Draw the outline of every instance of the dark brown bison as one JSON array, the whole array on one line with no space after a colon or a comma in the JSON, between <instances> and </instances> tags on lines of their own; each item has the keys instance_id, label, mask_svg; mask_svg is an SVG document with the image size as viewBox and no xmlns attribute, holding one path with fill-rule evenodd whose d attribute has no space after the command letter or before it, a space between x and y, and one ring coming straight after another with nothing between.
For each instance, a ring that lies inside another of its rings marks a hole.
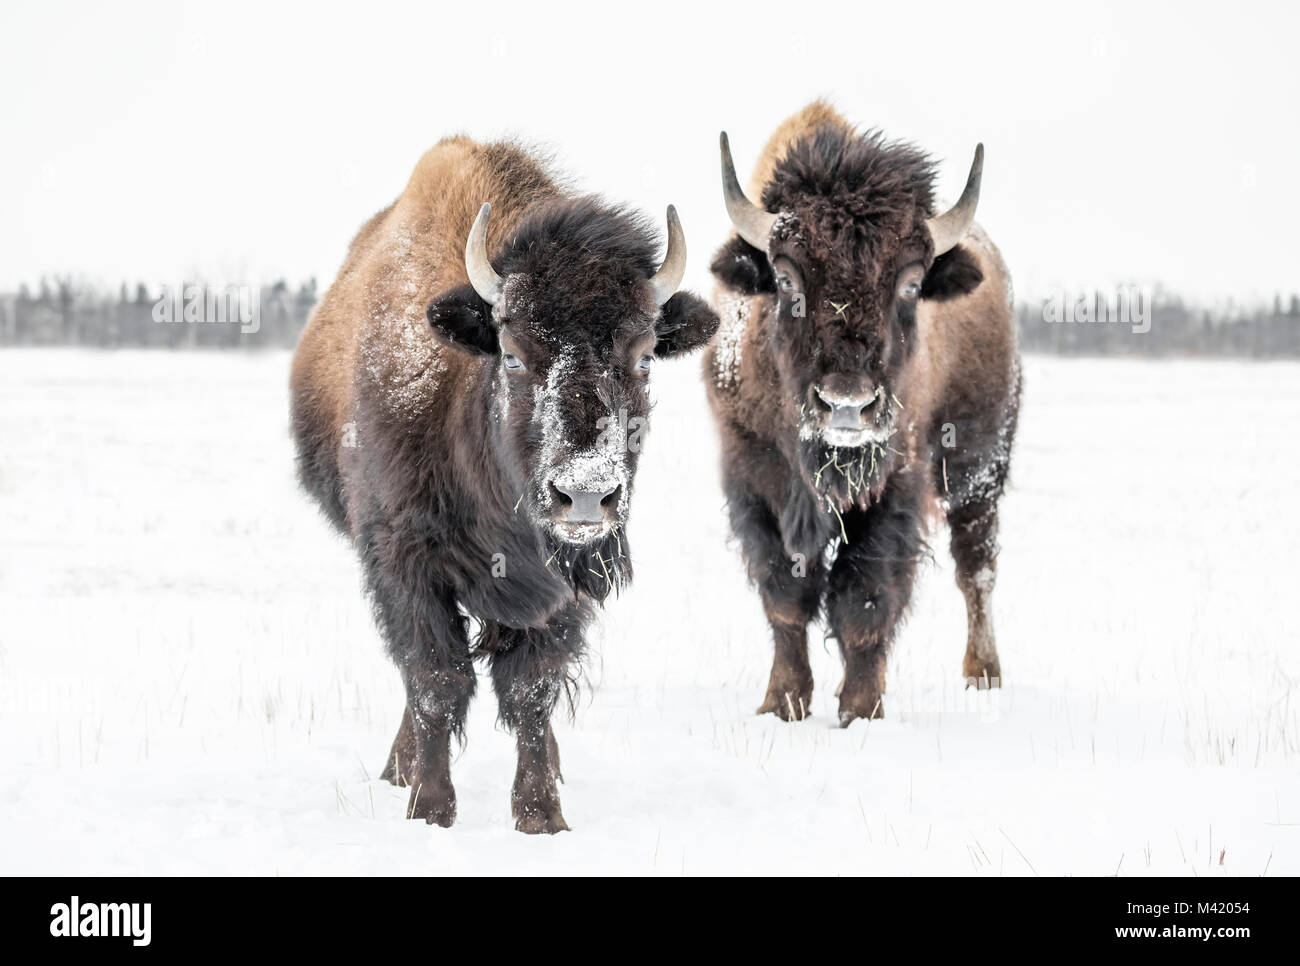
<instances>
[{"instance_id":1,"label":"dark brown bison","mask_svg":"<svg viewBox=\"0 0 1300 966\"><path fill-rule=\"evenodd\" d=\"M303 333L291 371L292 421L301 481L360 556L377 623L403 678L408 703L383 776L411 788L409 816L446 826L455 818L455 798L449 772L450 740L461 735L475 680L472 658L488 660L502 722L517 735L518 765L511 801L517 829L551 833L566 828L556 788L560 762L549 718L560 694L570 689L592 609L631 577L625 523L646 416L651 362L701 346L716 329L716 315L697 297L677 290L685 267L685 245L675 212L669 207L667 252L660 264L651 225L625 210L563 191L539 161L515 145L451 138L424 154L400 198L361 228L340 272Z\"/></svg>"},{"instance_id":2,"label":"dark brown bison","mask_svg":"<svg viewBox=\"0 0 1300 966\"><path fill-rule=\"evenodd\" d=\"M942 508L969 616L964 676L980 687L999 685L1001 674L989 608L997 556L997 508L1007 475L1019 404L1020 374L1008 273L996 248L974 223L984 152L979 148L963 195L953 208L936 215L933 194L935 166L919 149L855 130L831 108L818 101L783 123L761 154L747 199L737 181L725 133L721 145L725 202L736 232L712 262L721 325L704 363L709 396L721 436L724 485L732 525L774 633L775 653L767 694L759 710L798 720L809 712L813 683L807 656L806 624L822 612L846 665L838 694L840 723L882 715L886 653L908 608L927 520Z\"/></svg>"}]
</instances>

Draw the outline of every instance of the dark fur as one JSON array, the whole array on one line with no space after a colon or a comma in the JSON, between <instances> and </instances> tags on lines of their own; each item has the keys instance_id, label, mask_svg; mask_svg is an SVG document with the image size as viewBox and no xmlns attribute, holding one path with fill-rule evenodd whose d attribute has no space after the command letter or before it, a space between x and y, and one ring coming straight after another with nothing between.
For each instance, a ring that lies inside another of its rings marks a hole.
<instances>
[{"instance_id":1,"label":"dark fur","mask_svg":"<svg viewBox=\"0 0 1300 966\"><path fill-rule=\"evenodd\" d=\"M503 300L496 313L468 284L430 285L425 338L441 340L437 378L410 403L393 404L416 389L399 382L398 347L380 326L360 336L352 390L356 448L331 447L337 459L318 456L317 437L330 435L314 425L307 386L296 393L294 424L304 485L355 543L379 628L406 683L408 705L384 775L411 788L410 816L449 826L455 815L455 798L449 775L450 737L461 737L475 682L472 659L489 660L502 723L517 733L520 761L511 804L520 830L553 832L565 828L555 784L560 765L549 718L560 694L571 691L592 609L632 577L626 536L620 529L585 545L566 544L542 524L556 508L545 476L575 452L596 442L598 418L624 408L628 417L647 417L646 374L635 371L628 356L641 343L665 356L699 347L716 328L716 316L696 297L680 291L659 311L649 304L647 278L656 268L657 236L645 220L591 198L564 198L513 153L488 146L485 176L517 186L512 197L492 199L495 213L515 211L513 230L492 255L498 272L522 282L523 297ZM570 448L545 460L533 404L534 388L546 383L548 368L565 348L573 360L562 397ZM503 368L502 338L527 346L526 372L514 375ZM628 486L635 474L635 453L629 453Z\"/></svg>"},{"instance_id":2,"label":"dark fur","mask_svg":"<svg viewBox=\"0 0 1300 966\"><path fill-rule=\"evenodd\" d=\"M723 441L723 473L731 521L774 633L775 657L766 698L759 710L797 719L807 715L813 684L806 656L806 625L822 613L846 660L840 695L840 722L883 714L884 659L909 606L917 563L924 552L927 511L939 497L948 514L959 583L973 607L966 672L997 678L996 656L972 670L971 649L992 640L981 573L996 563L996 505L1005 481L1020 392L1012 326L1005 306L985 316L988 293L952 311L976 313L972 324L989 329L987 358L970 358L970 371L938 377L919 367L918 303L897 295L899 274L915 264L924 272L919 300L948 305L980 292L986 278L979 258L963 244L935 259L925 220L934 214L934 163L911 145L887 142L879 133L856 134L846 126L826 124L795 139L779 156L761 197L767 211L783 213L770 240L770 255L734 236L720 249L710 267L722 286L750 299L742 371L728 384L708 382ZM838 447L799 427L816 424L818 401L813 388L831 379L858 379L884 390L871 412L890 437L883 446ZM796 318L794 295L778 287L778 267L789 261L798 275L807 315ZM947 423L955 424L961 445L951 452L939 446ZM907 400L932 400L933 413L909 412ZM705 371L712 377L717 358L711 349Z\"/></svg>"}]
</instances>

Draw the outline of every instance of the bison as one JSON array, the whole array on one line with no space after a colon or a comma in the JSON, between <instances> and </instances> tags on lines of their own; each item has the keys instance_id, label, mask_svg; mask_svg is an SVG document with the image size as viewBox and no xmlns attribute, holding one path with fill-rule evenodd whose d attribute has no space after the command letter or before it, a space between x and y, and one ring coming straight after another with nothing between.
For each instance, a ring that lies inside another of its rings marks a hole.
<instances>
[{"instance_id":1,"label":"bison","mask_svg":"<svg viewBox=\"0 0 1300 966\"><path fill-rule=\"evenodd\" d=\"M722 474L730 521L774 635L774 659L761 712L798 720L809 714L813 683L807 656L806 625L821 613L845 663L838 695L840 724L882 715L887 652L906 614L930 522L946 516L958 583L967 604L968 632L963 671L969 685L998 686L1002 677L989 607L996 569L998 505L1007 477L1018 412L1021 378L1008 271L998 251L973 220L980 188L984 148L978 147L964 192L952 208L936 214L933 188L937 165L918 148L855 129L827 104L817 101L783 123L763 149L750 185L753 204L739 186L725 133L720 137L724 200L735 232L712 261L721 326L703 361L709 398L721 438Z\"/></svg>"},{"instance_id":2,"label":"bison","mask_svg":"<svg viewBox=\"0 0 1300 966\"><path fill-rule=\"evenodd\" d=\"M291 417L301 483L357 551L378 628L403 678L407 705L382 776L411 789L407 816L449 827L457 810L449 771L451 738L460 739L475 683L474 658L489 662L501 722L516 734L518 758L511 802L517 829L530 833L566 830L556 786L561 767L550 719L561 693L570 697L593 609L632 577L625 525L649 403L651 362L698 348L715 332L718 318L703 300L678 289L686 263L685 241L675 210L669 206L666 255L655 258L658 241L650 223L629 210L565 190L539 157L512 143L479 143L457 136L440 142L423 156L398 200L366 222L352 243L341 271L313 315L296 350L291 375Z\"/></svg>"}]
</instances>

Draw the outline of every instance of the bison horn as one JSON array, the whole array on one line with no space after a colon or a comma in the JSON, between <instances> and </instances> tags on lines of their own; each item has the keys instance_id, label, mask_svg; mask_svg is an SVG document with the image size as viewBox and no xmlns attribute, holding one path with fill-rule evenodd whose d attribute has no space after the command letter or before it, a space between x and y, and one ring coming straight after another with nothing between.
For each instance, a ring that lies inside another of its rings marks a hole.
<instances>
[{"instance_id":1,"label":"bison horn","mask_svg":"<svg viewBox=\"0 0 1300 966\"><path fill-rule=\"evenodd\" d=\"M668 239L664 260L661 266L650 279L656 304L661 307L676 292L684 276L686 264L686 248L684 234L675 207L670 204L667 209Z\"/></svg>"},{"instance_id":2,"label":"bison horn","mask_svg":"<svg viewBox=\"0 0 1300 966\"><path fill-rule=\"evenodd\" d=\"M746 197L737 178L726 132L720 132L721 167L725 205L730 219L739 236L750 244L766 253L768 245L768 236L778 216L755 205Z\"/></svg>"},{"instance_id":3,"label":"bison horn","mask_svg":"<svg viewBox=\"0 0 1300 966\"><path fill-rule=\"evenodd\" d=\"M492 267L487 252L487 226L492 206L484 202L472 226L467 239L465 251L465 264L470 283L479 296L490 304L495 304L500 298L503 280Z\"/></svg>"},{"instance_id":4,"label":"bison horn","mask_svg":"<svg viewBox=\"0 0 1300 966\"><path fill-rule=\"evenodd\" d=\"M977 145L973 161L965 188L960 198L954 206L946 212L928 220L927 226L932 239L936 257L948 251L959 243L972 225L980 194L984 149L982 143Z\"/></svg>"}]
</instances>

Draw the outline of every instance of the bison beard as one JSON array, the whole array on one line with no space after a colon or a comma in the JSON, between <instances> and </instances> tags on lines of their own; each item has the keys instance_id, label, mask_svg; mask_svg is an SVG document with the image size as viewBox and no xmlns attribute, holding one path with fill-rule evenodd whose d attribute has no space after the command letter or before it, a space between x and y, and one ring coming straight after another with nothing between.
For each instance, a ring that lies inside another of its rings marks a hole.
<instances>
[{"instance_id":1,"label":"bison beard","mask_svg":"<svg viewBox=\"0 0 1300 966\"><path fill-rule=\"evenodd\" d=\"M474 659L489 662L500 721L517 735L518 763L511 799L516 828L529 833L567 830L557 792L561 764L550 718L562 694L571 697L593 609L632 578L624 520L638 453L616 447L607 421L648 416L648 373L637 362L649 352L666 357L699 348L716 328L716 316L699 298L676 289L684 262L684 243L671 208L669 248L659 269L654 232L644 219L595 199L567 197L537 161L515 146L452 138L425 154L401 197L360 231L338 278L320 303L295 354L292 382L293 425L301 482L357 550L378 627L402 676L408 702L382 777L411 789L408 816L447 827L456 817L456 799L450 776L451 740L461 739L475 684ZM618 478L607 505L579 486L607 471Z\"/></svg>"},{"instance_id":2,"label":"bison beard","mask_svg":"<svg viewBox=\"0 0 1300 966\"><path fill-rule=\"evenodd\" d=\"M724 194L736 234L719 250L711 265L728 322L704 359L709 397L721 435L723 480L730 521L773 632L774 656L767 692L758 711L797 721L810 713L813 683L807 656L807 625L822 615L844 658L844 676L838 690L840 724L883 715L886 654L907 613L929 522L944 513L951 531L951 548L969 616L964 675L970 685L997 686L1001 672L992 630L990 601L996 565L997 507L1007 476L1021 390L1006 268L991 243L972 222L983 167L980 148L960 202L941 216L933 212L934 165L920 150L857 132L827 105L817 102L782 124L760 157L751 197L762 197L763 208L748 202L736 179L725 134L722 139ZM811 410L826 380L865 386L862 408L866 441L860 448L831 445L822 435L831 417ZM791 311L795 278L807 313ZM898 293L904 277L916 281L908 299ZM955 432L956 445L944 443L945 427Z\"/></svg>"}]
</instances>

